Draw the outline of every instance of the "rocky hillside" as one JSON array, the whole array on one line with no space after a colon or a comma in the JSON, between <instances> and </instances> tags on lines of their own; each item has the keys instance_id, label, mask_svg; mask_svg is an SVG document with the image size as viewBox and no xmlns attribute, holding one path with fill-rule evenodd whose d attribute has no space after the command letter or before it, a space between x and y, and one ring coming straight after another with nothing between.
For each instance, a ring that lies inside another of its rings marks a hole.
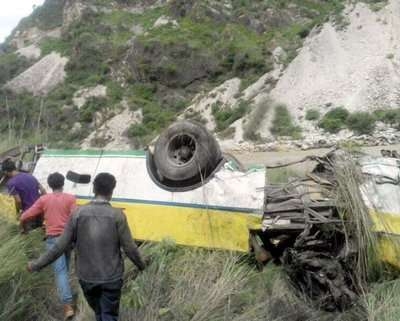
<instances>
[{"instance_id":1,"label":"rocky hillside","mask_svg":"<svg viewBox=\"0 0 400 321\"><path fill-rule=\"evenodd\" d=\"M47 0L31 16L24 19L0 48L0 112L5 116L0 119L0 134L16 137L35 137L56 147L113 148L119 149L140 147L151 141L160 131L176 119L193 119L203 123L211 130L215 131L226 148L246 148L273 149L283 145L306 148L332 144L350 138L370 144L400 141L397 129L400 124L400 74L400 5L398 1L286 0L226 0L222 1L206 0Z\"/></svg>"}]
</instances>

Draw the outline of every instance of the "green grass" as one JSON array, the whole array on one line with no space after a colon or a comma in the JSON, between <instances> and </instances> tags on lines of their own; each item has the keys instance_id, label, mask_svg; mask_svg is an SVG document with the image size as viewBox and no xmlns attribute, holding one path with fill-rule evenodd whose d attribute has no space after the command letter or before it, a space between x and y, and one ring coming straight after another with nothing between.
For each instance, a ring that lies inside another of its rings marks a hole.
<instances>
[{"instance_id":1,"label":"green grass","mask_svg":"<svg viewBox=\"0 0 400 321\"><path fill-rule=\"evenodd\" d=\"M31 274L27 272L26 268L29 258L36 257L43 248L43 236L41 232L37 231L27 236L19 234L17 227L0 220L0 253L3 259L0 268L0 319L10 321L33 320L49 320L58 313L55 310L55 301L56 295L53 285L53 279L51 273L47 270L40 274Z\"/></svg>"},{"instance_id":2,"label":"green grass","mask_svg":"<svg viewBox=\"0 0 400 321\"><path fill-rule=\"evenodd\" d=\"M398 280L378 284L374 283L353 309L342 313L329 313L313 308L309 301L293 288L280 267L269 264L261 271L256 270L254 262L246 255L224 251L179 247L171 241L164 241L157 244L146 244L141 247L142 254L150 258L151 264L141 274L131 262L126 262L125 284L123 290L121 305L121 321L141 320L154 321L290 321L332 321L336 320L349 321L369 320L374 321L397 321L399 313L400 285ZM55 291L52 273L49 267L39 273L29 274L25 269L28 260L37 257L44 249L41 232L36 231L27 236L19 234L16 226L2 221L0 225L0 255L6 259L0 266L0 319L10 321L33 320L54 321L59 319L61 307ZM79 304L81 313L80 318L84 321L93 320L93 314L80 293Z\"/></svg>"},{"instance_id":3,"label":"green grass","mask_svg":"<svg viewBox=\"0 0 400 321\"><path fill-rule=\"evenodd\" d=\"M72 50L70 43L69 43L62 39L54 38L47 38L41 42L40 47L42 52L42 56L49 54L54 51L61 54L63 56L69 56L71 53L71 48Z\"/></svg>"},{"instance_id":4,"label":"green grass","mask_svg":"<svg viewBox=\"0 0 400 321\"><path fill-rule=\"evenodd\" d=\"M371 288L370 292L365 295L364 300L368 315L368 321L393 321L400 320L400 280L396 278L396 280L373 284Z\"/></svg>"}]
</instances>

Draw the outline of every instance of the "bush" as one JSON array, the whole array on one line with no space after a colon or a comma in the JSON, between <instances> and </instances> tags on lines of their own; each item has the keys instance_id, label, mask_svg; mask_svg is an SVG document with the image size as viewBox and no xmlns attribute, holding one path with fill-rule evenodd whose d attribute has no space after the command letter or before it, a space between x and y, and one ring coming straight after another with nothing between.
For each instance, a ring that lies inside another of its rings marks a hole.
<instances>
[{"instance_id":1,"label":"bush","mask_svg":"<svg viewBox=\"0 0 400 321\"><path fill-rule=\"evenodd\" d=\"M341 107L337 107L326 113L318 125L326 131L330 133L337 133L342 129L345 127L347 118L349 117L349 113L345 108Z\"/></svg>"},{"instance_id":2,"label":"bush","mask_svg":"<svg viewBox=\"0 0 400 321\"><path fill-rule=\"evenodd\" d=\"M374 131L376 119L370 114L366 112L358 112L351 114L347 119L347 124L348 128L352 130L357 134L361 135L362 134L370 134Z\"/></svg>"},{"instance_id":3,"label":"bush","mask_svg":"<svg viewBox=\"0 0 400 321\"><path fill-rule=\"evenodd\" d=\"M84 106L83 105L79 111L79 113L80 121L86 123L90 123L94 120L94 116L96 112L100 111L107 107L107 99L103 97L92 97L87 100L87 101Z\"/></svg>"},{"instance_id":4,"label":"bush","mask_svg":"<svg viewBox=\"0 0 400 321\"><path fill-rule=\"evenodd\" d=\"M307 111L305 116L306 120L312 121L315 120L319 120L320 118L320 112L316 109L311 109L307 110Z\"/></svg>"},{"instance_id":5,"label":"bush","mask_svg":"<svg viewBox=\"0 0 400 321\"><path fill-rule=\"evenodd\" d=\"M278 105L275 109L275 116L272 124L271 133L277 136L290 136L294 138L300 138L301 130L299 126L294 125L290 114L287 109L286 105Z\"/></svg>"},{"instance_id":6,"label":"bush","mask_svg":"<svg viewBox=\"0 0 400 321\"><path fill-rule=\"evenodd\" d=\"M145 125L141 124L133 124L135 125L131 125L128 131L128 137L132 138L137 137L144 137L150 134L151 133L149 130Z\"/></svg>"},{"instance_id":7,"label":"bush","mask_svg":"<svg viewBox=\"0 0 400 321\"><path fill-rule=\"evenodd\" d=\"M2 85L29 67L29 62L26 58L17 55L13 53L7 54L0 54L0 85Z\"/></svg>"},{"instance_id":8,"label":"bush","mask_svg":"<svg viewBox=\"0 0 400 321\"><path fill-rule=\"evenodd\" d=\"M221 108L220 104L216 103L212 106L212 113L215 119L217 127L216 126L217 131L222 131L229 127L232 123L241 118L245 115L248 110L249 106L248 107L248 102L241 101L237 107L231 108Z\"/></svg>"},{"instance_id":9,"label":"bush","mask_svg":"<svg viewBox=\"0 0 400 321\"><path fill-rule=\"evenodd\" d=\"M399 127L400 123L400 108L396 108L398 109L392 109L384 110L382 109L374 111L374 116L376 120L384 122L386 124L393 126Z\"/></svg>"}]
</instances>

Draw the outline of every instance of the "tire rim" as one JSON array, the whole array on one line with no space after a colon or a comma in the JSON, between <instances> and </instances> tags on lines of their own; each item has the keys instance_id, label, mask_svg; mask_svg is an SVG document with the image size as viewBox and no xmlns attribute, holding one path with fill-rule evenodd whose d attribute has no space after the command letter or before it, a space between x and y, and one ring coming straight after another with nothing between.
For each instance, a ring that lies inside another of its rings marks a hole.
<instances>
[{"instance_id":1,"label":"tire rim","mask_svg":"<svg viewBox=\"0 0 400 321\"><path fill-rule=\"evenodd\" d=\"M170 162L177 166L184 166L189 163L193 160L196 153L197 147L196 141L191 135L185 134L179 134L172 138L168 145L168 158Z\"/></svg>"}]
</instances>

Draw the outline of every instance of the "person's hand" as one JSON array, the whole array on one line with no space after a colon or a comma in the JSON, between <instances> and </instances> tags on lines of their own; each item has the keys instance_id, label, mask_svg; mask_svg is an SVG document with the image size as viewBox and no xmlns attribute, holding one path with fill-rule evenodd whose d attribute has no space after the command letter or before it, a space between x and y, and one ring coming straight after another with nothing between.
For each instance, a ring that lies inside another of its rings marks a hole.
<instances>
[{"instance_id":1,"label":"person's hand","mask_svg":"<svg viewBox=\"0 0 400 321\"><path fill-rule=\"evenodd\" d=\"M147 256L143 258L143 261L144 263L146 269L152 262L151 258L148 256Z\"/></svg>"},{"instance_id":2,"label":"person's hand","mask_svg":"<svg viewBox=\"0 0 400 321\"><path fill-rule=\"evenodd\" d=\"M27 232L24 222L20 220L20 224L19 225L20 229L20 233L23 234L27 234Z\"/></svg>"},{"instance_id":3,"label":"person's hand","mask_svg":"<svg viewBox=\"0 0 400 321\"><path fill-rule=\"evenodd\" d=\"M28 262L27 267L27 271L31 273L34 272L33 269L33 263L32 262Z\"/></svg>"}]
</instances>

